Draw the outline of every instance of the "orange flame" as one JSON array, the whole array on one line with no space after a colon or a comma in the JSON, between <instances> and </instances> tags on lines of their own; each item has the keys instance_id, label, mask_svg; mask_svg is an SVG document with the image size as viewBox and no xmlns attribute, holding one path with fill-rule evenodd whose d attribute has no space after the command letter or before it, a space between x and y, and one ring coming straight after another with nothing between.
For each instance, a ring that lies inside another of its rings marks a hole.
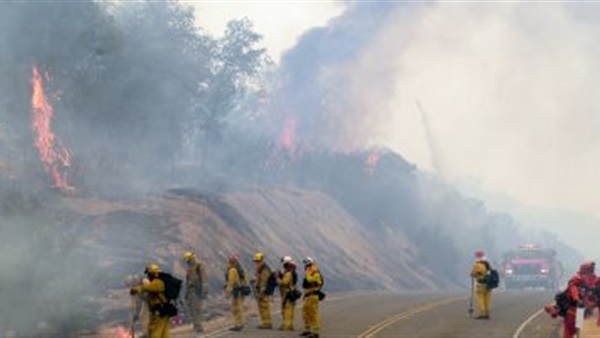
<instances>
[{"instance_id":1,"label":"orange flame","mask_svg":"<svg viewBox=\"0 0 600 338\"><path fill-rule=\"evenodd\" d=\"M284 149L289 153L293 153L295 148L296 136L296 120L289 118L285 123L282 131L280 135L279 142L280 146Z\"/></svg>"},{"instance_id":2,"label":"orange flame","mask_svg":"<svg viewBox=\"0 0 600 338\"><path fill-rule=\"evenodd\" d=\"M69 183L66 176L66 168L71 167L71 155L68 150L60 146L56 145L58 139L54 134L51 128L51 124L54 113L52 106L49 103L44 93L43 80L36 66L34 64L32 74L32 99L33 121L33 128L37 134L35 145L40 155L40 159L53 181L55 186L61 190L66 191L71 191L75 189Z\"/></svg>"},{"instance_id":3,"label":"orange flame","mask_svg":"<svg viewBox=\"0 0 600 338\"><path fill-rule=\"evenodd\" d=\"M124 327L122 326L117 326L117 327L115 330L115 336L119 338L132 338L132 336L131 332Z\"/></svg>"},{"instance_id":4,"label":"orange flame","mask_svg":"<svg viewBox=\"0 0 600 338\"><path fill-rule=\"evenodd\" d=\"M374 172L376 168L381 157L381 153L379 150L375 149L370 153L365 162L367 174L368 173L372 175Z\"/></svg>"},{"instance_id":5,"label":"orange flame","mask_svg":"<svg viewBox=\"0 0 600 338\"><path fill-rule=\"evenodd\" d=\"M296 121L292 118L287 117L278 138L277 145L272 152L265 164L265 168L274 169L277 167L285 166L286 162L295 158L296 154Z\"/></svg>"}]
</instances>

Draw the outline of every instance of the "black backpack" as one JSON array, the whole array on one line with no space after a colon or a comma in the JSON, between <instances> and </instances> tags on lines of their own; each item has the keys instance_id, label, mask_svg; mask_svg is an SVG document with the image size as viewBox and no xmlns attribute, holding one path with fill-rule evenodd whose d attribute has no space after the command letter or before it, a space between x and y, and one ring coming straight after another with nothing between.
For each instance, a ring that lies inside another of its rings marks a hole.
<instances>
[{"instance_id":1,"label":"black backpack","mask_svg":"<svg viewBox=\"0 0 600 338\"><path fill-rule=\"evenodd\" d=\"M176 300L178 299L182 284L182 280L179 279L167 273L162 272L157 276L163 282L165 287L164 294L167 299L165 303L155 305L150 311L157 311L160 317L168 317L168 318L176 316L178 312L177 306L175 304Z\"/></svg>"},{"instance_id":2,"label":"black backpack","mask_svg":"<svg viewBox=\"0 0 600 338\"><path fill-rule=\"evenodd\" d=\"M269 296L274 294L275 290L277 286L277 278L276 273L271 270L268 266L263 267L269 271L269 275L266 284L264 292L264 294Z\"/></svg>"},{"instance_id":3,"label":"black backpack","mask_svg":"<svg viewBox=\"0 0 600 338\"><path fill-rule=\"evenodd\" d=\"M557 293L554 298L558 312L560 316L564 317L566 316L568 311L571 306L575 305L575 304L569 297L567 293L567 289Z\"/></svg>"},{"instance_id":4,"label":"black backpack","mask_svg":"<svg viewBox=\"0 0 600 338\"><path fill-rule=\"evenodd\" d=\"M487 275L485 276L484 281L486 285L489 289L493 289L498 287L499 286L499 282L500 280L498 271L494 269L490 269Z\"/></svg>"},{"instance_id":5,"label":"black backpack","mask_svg":"<svg viewBox=\"0 0 600 338\"><path fill-rule=\"evenodd\" d=\"M168 301L174 301L178 299L182 285L182 280L175 277L168 273L160 272L158 278L162 280L165 286L165 290L164 293Z\"/></svg>"}]
</instances>

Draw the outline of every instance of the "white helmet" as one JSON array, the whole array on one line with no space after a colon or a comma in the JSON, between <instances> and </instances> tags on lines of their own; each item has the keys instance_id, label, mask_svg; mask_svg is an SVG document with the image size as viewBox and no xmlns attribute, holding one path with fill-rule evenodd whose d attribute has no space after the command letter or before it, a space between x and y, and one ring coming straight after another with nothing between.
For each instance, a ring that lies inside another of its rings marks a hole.
<instances>
[{"instance_id":1,"label":"white helmet","mask_svg":"<svg viewBox=\"0 0 600 338\"><path fill-rule=\"evenodd\" d=\"M305 265L309 265L314 263L314 261L311 257L307 257L303 260L303 264Z\"/></svg>"},{"instance_id":2,"label":"white helmet","mask_svg":"<svg viewBox=\"0 0 600 338\"><path fill-rule=\"evenodd\" d=\"M293 261L292 257L288 256L283 256L281 259L281 263L284 264L293 262Z\"/></svg>"}]
</instances>

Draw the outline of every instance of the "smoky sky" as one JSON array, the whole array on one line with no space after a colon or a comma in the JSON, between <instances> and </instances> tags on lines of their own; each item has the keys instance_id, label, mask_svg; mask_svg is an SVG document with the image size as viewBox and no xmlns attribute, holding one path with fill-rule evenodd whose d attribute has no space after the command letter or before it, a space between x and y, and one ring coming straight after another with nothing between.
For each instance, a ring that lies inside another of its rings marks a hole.
<instances>
[{"instance_id":1,"label":"smoky sky","mask_svg":"<svg viewBox=\"0 0 600 338\"><path fill-rule=\"evenodd\" d=\"M357 149L370 145L386 146L401 153L420 167L453 180L468 176L480 181L484 188L503 192L528 204L593 211L598 207L598 183L594 180L600 143L597 133L600 121L595 111L600 106L598 88L593 84L598 72L598 48L594 40L598 32L600 7L588 4L546 3L438 3L416 4L380 2L350 3L343 15L331 21L329 26L308 31L283 58L284 86L278 99L287 114L298 119L298 138L309 144L319 144L338 149ZM426 112L429 126L425 126L414 101L420 102ZM432 151L429 134L438 151Z\"/></svg>"}]
</instances>

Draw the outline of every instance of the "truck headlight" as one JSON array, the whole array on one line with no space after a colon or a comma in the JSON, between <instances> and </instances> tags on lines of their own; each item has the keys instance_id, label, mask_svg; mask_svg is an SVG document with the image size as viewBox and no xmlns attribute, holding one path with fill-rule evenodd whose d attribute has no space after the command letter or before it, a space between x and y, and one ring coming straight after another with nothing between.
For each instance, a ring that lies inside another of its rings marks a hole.
<instances>
[{"instance_id":1,"label":"truck headlight","mask_svg":"<svg viewBox=\"0 0 600 338\"><path fill-rule=\"evenodd\" d=\"M505 273L509 275L513 274L513 270L511 269L507 269L506 268Z\"/></svg>"},{"instance_id":2,"label":"truck headlight","mask_svg":"<svg viewBox=\"0 0 600 338\"><path fill-rule=\"evenodd\" d=\"M541 268L540 271L540 273L544 274L548 274L549 273L549 269L545 268Z\"/></svg>"}]
</instances>

